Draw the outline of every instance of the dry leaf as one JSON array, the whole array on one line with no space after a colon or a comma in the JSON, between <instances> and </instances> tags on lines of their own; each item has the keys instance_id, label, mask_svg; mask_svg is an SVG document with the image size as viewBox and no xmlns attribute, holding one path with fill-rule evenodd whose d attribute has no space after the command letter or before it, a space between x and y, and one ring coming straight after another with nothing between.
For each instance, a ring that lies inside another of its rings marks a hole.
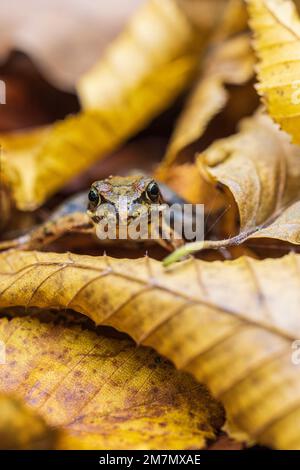
<instances>
[{"instance_id":1,"label":"dry leaf","mask_svg":"<svg viewBox=\"0 0 300 470\"><path fill-rule=\"evenodd\" d=\"M0 337L6 347L6 363L0 367L0 389L10 393L15 392L43 417L50 426L61 431L60 438L55 447L66 449L171 449L202 448L208 439L214 439L216 429L222 425L223 415L221 406L211 398L204 386L199 385L188 375L177 372L171 364L149 349L136 347L130 340L103 336L76 326L69 327L40 322L36 319L20 318L9 321L3 317L0 321Z\"/></svg>"},{"instance_id":2,"label":"dry leaf","mask_svg":"<svg viewBox=\"0 0 300 470\"><path fill-rule=\"evenodd\" d=\"M259 85L258 90L264 97L269 112L273 119L286 131L292 136L295 143L300 143L299 127L300 123L300 83L299 79L300 61L300 23L295 4L292 0L247 0L250 17L250 24L255 34L255 49L259 59L258 70Z\"/></svg>"},{"instance_id":3,"label":"dry leaf","mask_svg":"<svg viewBox=\"0 0 300 470\"><path fill-rule=\"evenodd\" d=\"M159 262L147 258L136 260L118 260L106 257L92 257L76 255L29 252L11 252L0 255L0 304L3 308L17 305L60 308L71 308L88 316L98 324L105 324L128 333L138 342L152 347L173 361L178 368L191 373L201 382L205 382L216 397L222 401L232 422L239 428L261 444L278 449L300 449L300 413L299 398L300 376L298 368L292 361L292 344L300 335L299 309L300 303L299 277L300 269L300 257L292 254L281 259L259 261L244 257L232 262L205 262L192 259L165 270Z\"/></svg>"},{"instance_id":4,"label":"dry leaf","mask_svg":"<svg viewBox=\"0 0 300 470\"><path fill-rule=\"evenodd\" d=\"M80 81L79 88L80 97L86 109L77 115L69 117L50 128L0 136L0 140L3 151L3 177L11 184L13 194L17 207L22 210L33 210L44 202L46 198L63 186L66 182L113 149L128 137L142 128L156 115L168 106L189 82L198 65L199 52L208 31L198 32L191 24L184 13L173 0L149 0L135 15L125 30L110 47L101 62ZM21 163L23 156L25 161Z\"/></svg>"},{"instance_id":5,"label":"dry leaf","mask_svg":"<svg viewBox=\"0 0 300 470\"><path fill-rule=\"evenodd\" d=\"M279 211L294 201L300 198L300 148L291 144L287 135L283 132L279 131L269 118L259 111L253 117L242 120L239 133L231 137L216 142L208 149L198 156L197 162L200 170L212 184L220 183L227 187L233 195L238 207L240 219L240 228L242 232L252 229L266 222Z\"/></svg>"},{"instance_id":6,"label":"dry leaf","mask_svg":"<svg viewBox=\"0 0 300 470\"><path fill-rule=\"evenodd\" d=\"M300 201L297 201L285 210L275 220L265 227L261 227L251 235L247 239L266 238L271 238L295 244L300 244Z\"/></svg>"},{"instance_id":7,"label":"dry leaf","mask_svg":"<svg viewBox=\"0 0 300 470\"><path fill-rule=\"evenodd\" d=\"M229 96L225 85L240 85L250 80L254 71L254 59L250 44L250 40L248 35L241 35L218 46L209 56L203 66L204 73L199 80L187 102L186 106L178 122L173 135L163 163L165 166L172 165L181 152L189 145L201 137L205 131L208 124L215 115L226 105Z\"/></svg>"},{"instance_id":8,"label":"dry leaf","mask_svg":"<svg viewBox=\"0 0 300 470\"><path fill-rule=\"evenodd\" d=\"M13 449L16 450L26 450L30 449L39 450L48 450L54 448L58 439L59 433L55 430L46 425L45 420L18 399L12 396L8 396L4 394L0 394L0 449L5 450ZM1 363L1 368L4 366Z\"/></svg>"},{"instance_id":9,"label":"dry leaf","mask_svg":"<svg viewBox=\"0 0 300 470\"><path fill-rule=\"evenodd\" d=\"M233 237L233 233L225 240L206 240L187 244L168 257L165 262L166 266L187 255L206 249L218 249L223 247L241 244L249 239L262 238L271 238L296 244L300 244L300 148L290 143L289 136L278 129L268 116L258 111L252 118L245 119L241 122L239 134L217 141L197 158L198 167L202 175L212 184L218 185L222 184L230 191L236 204L239 216L239 234Z\"/></svg>"}]
</instances>

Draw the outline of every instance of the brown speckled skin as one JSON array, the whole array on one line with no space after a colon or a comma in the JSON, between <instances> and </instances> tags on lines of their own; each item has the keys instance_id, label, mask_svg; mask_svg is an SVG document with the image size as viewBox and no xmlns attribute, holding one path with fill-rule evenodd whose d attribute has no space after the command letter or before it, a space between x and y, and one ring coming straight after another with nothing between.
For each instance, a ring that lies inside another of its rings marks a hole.
<instances>
[{"instance_id":1,"label":"brown speckled skin","mask_svg":"<svg viewBox=\"0 0 300 470\"><path fill-rule=\"evenodd\" d=\"M105 203L114 207L118 215L120 212L120 198L127 198L128 213L129 217L137 217L141 214L135 211L135 205L139 204L149 209L149 212L153 204L162 204L163 200L160 192L156 201L154 202L147 197L147 188L150 183L154 181L152 178L143 176L128 176L126 177L112 176L108 178L94 183L91 187L96 189L101 199L101 203ZM88 211L91 218L95 215L96 209L92 204L89 204Z\"/></svg>"},{"instance_id":2,"label":"brown speckled skin","mask_svg":"<svg viewBox=\"0 0 300 470\"><path fill-rule=\"evenodd\" d=\"M145 199L145 192L149 184L154 181L152 178L143 176L133 176L125 177L115 176L111 176L104 180L95 182L93 185L97 190L102 197L108 202L117 203L119 196L125 196L133 202L140 202L140 198ZM146 198L148 205L153 203Z\"/></svg>"}]
</instances>

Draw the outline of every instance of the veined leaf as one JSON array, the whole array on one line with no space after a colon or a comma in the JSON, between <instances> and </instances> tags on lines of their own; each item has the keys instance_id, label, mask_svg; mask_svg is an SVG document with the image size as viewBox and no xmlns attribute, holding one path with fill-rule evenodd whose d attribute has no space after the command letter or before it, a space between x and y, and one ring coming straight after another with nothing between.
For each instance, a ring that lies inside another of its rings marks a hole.
<instances>
[{"instance_id":1,"label":"veined leaf","mask_svg":"<svg viewBox=\"0 0 300 470\"><path fill-rule=\"evenodd\" d=\"M255 34L254 46L259 59L258 70L258 77L259 81L258 92L264 97L270 116L286 131L291 135L295 143L300 143L300 135L299 131L300 119L300 84L299 80L300 64L300 20L294 2L290 0L247 0L250 17L250 24Z\"/></svg>"},{"instance_id":2,"label":"veined leaf","mask_svg":"<svg viewBox=\"0 0 300 470\"><path fill-rule=\"evenodd\" d=\"M171 449L202 448L208 439L213 439L217 428L223 424L223 414L221 406L211 398L205 387L197 384L191 377L175 370L170 363L149 349L136 347L131 340L103 336L76 326L66 326L42 323L35 319L22 317L9 321L3 317L0 321L0 338L6 346L6 362L0 368L0 390L11 393L15 393L42 416L49 427L60 434L55 447L61 449ZM1 409L0 432L3 418Z\"/></svg>"},{"instance_id":3,"label":"veined leaf","mask_svg":"<svg viewBox=\"0 0 300 470\"><path fill-rule=\"evenodd\" d=\"M300 201L297 201L286 209L273 221L269 225L261 227L251 235L247 239L264 238L271 238L295 244L300 244Z\"/></svg>"},{"instance_id":4,"label":"veined leaf","mask_svg":"<svg viewBox=\"0 0 300 470\"><path fill-rule=\"evenodd\" d=\"M136 260L118 260L106 257L92 257L76 255L29 252L11 252L0 255L0 306L4 308L18 305L60 308L71 308L88 316L98 324L105 324L128 333L138 342L152 347L173 361L179 369L190 372L201 382L205 382L216 397L222 401L231 420L253 439L264 445L281 449L300 449L300 408L299 401L300 379L299 369L292 360L292 344L300 335L299 309L300 303L299 277L300 258L294 254L275 260L258 261L243 257L233 262L205 262L192 259L165 270L161 263L147 258Z\"/></svg>"}]
</instances>

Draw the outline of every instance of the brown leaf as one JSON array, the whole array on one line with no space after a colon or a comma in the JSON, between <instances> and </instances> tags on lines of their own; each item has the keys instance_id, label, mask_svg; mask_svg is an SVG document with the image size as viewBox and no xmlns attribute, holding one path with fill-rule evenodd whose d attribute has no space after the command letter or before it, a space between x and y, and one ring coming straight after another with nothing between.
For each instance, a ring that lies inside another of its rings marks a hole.
<instances>
[{"instance_id":1,"label":"brown leaf","mask_svg":"<svg viewBox=\"0 0 300 470\"><path fill-rule=\"evenodd\" d=\"M48 425L60 431L59 441L55 444L58 449L173 449L202 448L208 439L213 439L217 428L223 424L223 414L221 406L211 398L204 386L199 385L188 375L177 372L168 361L161 358L151 350L144 348L137 348L131 340L109 337L85 330L77 326L63 326L50 323L41 323L37 320L23 317L9 321L3 317L0 321L0 337L6 347L6 363L0 367L0 390L11 393L16 393L44 418Z\"/></svg>"},{"instance_id":2,"label":"brown leaf","mask_svg":"<svg viewBox=\"0 0 300 470\"><path fill-rule=\"evenodd\" d=\"M221 183L230 189L239 209L241 231L245 231L262 224L300 196L300 148L290 144L288 136L284 133L279 131L267 116L259 112L251 118L242 121L239 134L216 142L198 157L198 164L201 172L213 183Z\"/></svg>"},{"instance_id":3,"label":"brown leaf","mask_svg":"<svg viewBox=\"0 0 300 470\"><path fill-rule=\"evenodd\" d=\"M288 135L278 129L268 116L259 111L253 117L242 121L239 134L217 141L197 158L198 167L202 176L213 185L222 185L230 191L236 204L239 216L239 234L224 240L206 240L187 244L166 259L165 264L170 264L189 254L206 249L217 249L228 246L238 245L250 239L262 238L275 239L295 244L300 244L300 212L299 208L300 190L300 147L291 144Z\"/></svg>"},{"instance_id":4,"label":"brown leaf","mask_svg":"<svg viewBox=\"0 0 300 470\"><path fill-rule=\"evenodd\" d=\"M166 270L160 263L148 258L136 260L118 260L106 257L91 257L75 255L28 252L11 252L0 255L0 306L7 307L19 305L60 308L71 308L88 316L98 324L110 325L131 335L137 343L149 345L174 362L178 368L191 373L201 382L205 382L216 397L222 401L231 420L239 428L261 444L280 449L300 449L300 414L299 397L300 377L298 368L292 361L292 344L300 335L299 311L300 299L299 281L300 257L293 254L278 260L258 261L243 257L233 262L205 262L192 259Z\"/></svg>"}]
</instances>

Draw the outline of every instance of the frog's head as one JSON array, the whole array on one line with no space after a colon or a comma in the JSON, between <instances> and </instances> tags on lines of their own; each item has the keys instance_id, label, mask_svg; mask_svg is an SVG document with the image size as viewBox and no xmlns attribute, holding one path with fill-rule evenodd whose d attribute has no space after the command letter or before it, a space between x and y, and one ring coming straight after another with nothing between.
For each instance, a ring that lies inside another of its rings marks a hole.
<instances>
[{"instance_id":1,"label":"frog's head","mask_svg":"<svg viewBox=\"0 0 300 470\"><path fill-rule=\"evenodd\" d=\"M88 210L88 214L92 220L96 225L113 217L120 224L127 224L134 219L139 219L141 216L149 218L153 205L161 205L163 201L158 184L151 178L142 176L120 177L111 177L98 181L92 184L88 197L89 201Z\"/></svg>"}]
</instances>

